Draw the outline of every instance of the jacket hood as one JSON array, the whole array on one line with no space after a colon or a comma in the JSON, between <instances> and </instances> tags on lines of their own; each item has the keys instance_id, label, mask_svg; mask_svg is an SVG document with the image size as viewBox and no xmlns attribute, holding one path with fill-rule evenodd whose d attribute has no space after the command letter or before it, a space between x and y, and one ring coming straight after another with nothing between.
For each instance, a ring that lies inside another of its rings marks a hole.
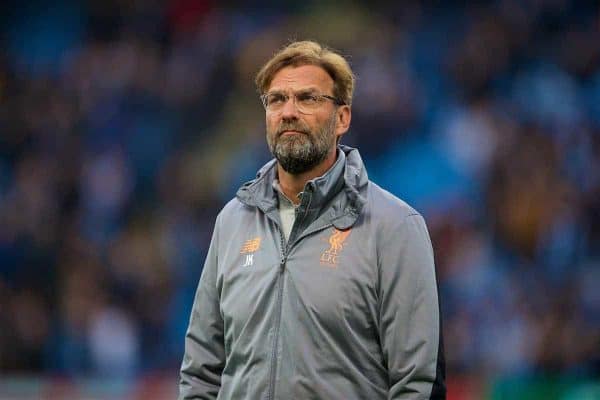
<instances>
[{"instance_id":1,"label":"jacket hood","mask_svg":"<svg viewBox=\"0 0 600 400\"><path fill-rule=\"evenodd\" d=\"M357 149L343 145L338 145L338 158L332 168L323 175L307 182L304 190L313 193L309 212L320 212L328 204L327 210L330 222L338 229L346 229L353 225L365 205L368 182L368 176L362 160ZM272 184L277 175L277 161L273 159L260 168L255 179L242 185L235 196L245 205L259 207L266 215L278 206L277 194Z\"/></svg>"}]
</instances>

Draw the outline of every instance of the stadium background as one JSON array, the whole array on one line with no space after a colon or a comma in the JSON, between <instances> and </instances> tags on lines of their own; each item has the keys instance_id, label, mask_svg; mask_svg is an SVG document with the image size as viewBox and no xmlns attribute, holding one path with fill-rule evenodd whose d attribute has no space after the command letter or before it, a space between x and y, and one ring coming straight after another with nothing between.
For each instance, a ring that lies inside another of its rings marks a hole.
<instances>
[{"instance_id":1,"label":"stadium background","mask_svg":"<svg viewBox=\"0 0 600 400\"><path fill-rule=\"evenodd\" d=\"M434 242L444 319L449 399L600 399L600 11L595 1L505 0L472 3L452 1L403 1L394 6L379 1L293 2L219 2L186 0L58 1L3 1L0 11L0 399L164 399L174 396L187 320L217 211L269 156L264 139L264 114L252 81L260 64L290 39L317 39L347 54L358 77L351 130L342 142L359 147L372 179L409 202L425 215Z\"/></svg>"}]
</instances>

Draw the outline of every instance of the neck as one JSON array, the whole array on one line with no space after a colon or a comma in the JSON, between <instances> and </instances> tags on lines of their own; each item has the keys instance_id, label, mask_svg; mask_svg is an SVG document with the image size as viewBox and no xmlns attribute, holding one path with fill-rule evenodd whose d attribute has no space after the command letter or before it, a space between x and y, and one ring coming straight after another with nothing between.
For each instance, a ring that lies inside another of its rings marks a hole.
<instances>
[{"instance_id":1,"label":"neck","mask_svg":"<svg viewBox=\"0 0 600 400\"><path fill-rule=\"evenodd\" d=\"M326 159L312 169L303 173L297 174L291 174L285 171L279 164L277 164L279 184L285 196L296 204L300 204L299 194L303 191L305 186L308 181L321 176L327 172L334 164L337 158L337 147L334 147L328 155Z\"/></svg>"}]
</instances>

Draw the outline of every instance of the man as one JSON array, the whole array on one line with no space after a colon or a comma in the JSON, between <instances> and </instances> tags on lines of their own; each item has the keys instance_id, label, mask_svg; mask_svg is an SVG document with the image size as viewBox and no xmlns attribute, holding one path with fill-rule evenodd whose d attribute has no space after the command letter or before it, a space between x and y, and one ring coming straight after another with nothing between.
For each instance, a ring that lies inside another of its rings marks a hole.
<instances>
[{"instance_id":1,"label":"man","mask_svg":"<svg viewBox=\"0 0 600 400\"><path fill-rule=\"evenodd\" d=\"M193 306L181 370L180 399L441 399L445 398L444 369L438 301L431 244L423 218L409 206L370 181L357 150L337 144L350 125L354 75L344 58L316 43L306 41L289 44L266 63L255 79L266 111L267 142L275 158L261 169L254 180L244 185L219 214Z\"/></svg>"}]
</instances>

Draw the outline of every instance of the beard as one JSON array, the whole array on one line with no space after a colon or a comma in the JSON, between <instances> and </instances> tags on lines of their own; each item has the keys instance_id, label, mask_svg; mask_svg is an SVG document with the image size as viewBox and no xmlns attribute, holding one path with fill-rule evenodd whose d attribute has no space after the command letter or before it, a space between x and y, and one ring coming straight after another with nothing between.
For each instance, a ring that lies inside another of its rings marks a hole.
<instances>
[{"instance_id":1,"label":"beard","mask_svg":"<svg viewBox=\"0 0 600 400\"><path fill-rule=\"evenodd\" d=\"M304 123L299 120L292 120L282 121L275 131L267 131L267 140L270 151L284 170L291 174L297 175L309 171L324 160L335 143L336 139L334 134L336 113L333 113L329 120L325 122L322 126L313 131ZM283 132L289 130L300 132L300 133L288 136L282 136Z\"/></svg>"}]
</instances>

